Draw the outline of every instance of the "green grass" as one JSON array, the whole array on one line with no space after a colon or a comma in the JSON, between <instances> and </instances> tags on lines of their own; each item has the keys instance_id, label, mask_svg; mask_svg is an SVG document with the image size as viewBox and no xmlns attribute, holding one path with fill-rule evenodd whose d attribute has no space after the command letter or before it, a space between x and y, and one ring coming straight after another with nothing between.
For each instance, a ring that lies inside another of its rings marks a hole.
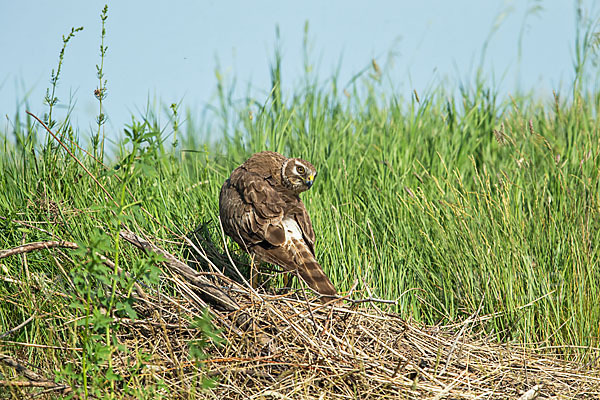
<instances>
[{"instance_id":1,"label":"green grass","mask_svg":"<svg viewBox=\"0 0 600 400\"><path fill-rule=\"evenodd\" d=\"M309 76L286 96L279 91L278 61L273 66L274 88L270 99L248 99L241 103L227 97L223 82L219 82L220 106L215 116L222 121L220 135L211 136L205 131L206 121L182 120L177 114L161 126L152 112L127 128L130 135L105 156L105 168L74 145L86 146L81 133L66 120L56 124L53 129L110 194L114 202L66 151L33 120L17 118L9 131L0 132L0 249L57 237L99 250L135 277L157 284L147 277L151 263L136 265L139 254L118 241L118 227L125 225L164 239L188 233L204 222L220 247L218 227L218 190L232 169L256 151L271 150L310 160L320 172L314 187L303 195L317 235L316 255L341 293L364 281L376 297L399 300L394 312L428 324L452 324L473 315L491 315L480 326L500 341L545 346L563 346L565 356L588 360L597 356L600 345L600 122L600 93L579 83L568 93L544 99L523 93L504 98L480 78L456 96L440 87L426 93L405 95L386 91L376 75L363 74L341 94L335 77L319 85ZM92 310L68 306L102 298L109 299L105 307L118 307L112 288L95 294L90 289L92 279L113 279L114 273L90 268L90 254L41 251L0 260L3 277L25 282L23 286L0 279L0 334L34 314L41 316L12 336L10 340L48 345L58 342L79 345L87 340L78 325L64 322L84 316ZM64 360L62 351L50 349L35 353L19 349L33 364L59 364ZM73 298L41 297L40 286L71 294ZM88 150L98 155L105 146L101 139ZM131 282L124 279L113 284L125 289ZM97 341L111 341L104 329ZM184 255L182 247L172 251Z\"/></svg>"}]
</instances>

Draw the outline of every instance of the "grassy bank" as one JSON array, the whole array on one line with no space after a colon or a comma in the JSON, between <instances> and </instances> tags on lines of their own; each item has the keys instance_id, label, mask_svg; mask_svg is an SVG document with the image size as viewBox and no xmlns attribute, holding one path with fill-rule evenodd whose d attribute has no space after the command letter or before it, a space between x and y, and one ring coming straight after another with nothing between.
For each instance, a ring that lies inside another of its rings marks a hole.
<instances>
[{"instance_id":1,"label":"grassy bank","mask_svg":"<svg viewBox=\"0 0 600 400\"><path fill-rule=\"evenodd\" d=\"M135 318L130 295L136 281L155 288L160 282L152 257L143 257L122 243L117 232L124 226L161 238L174 253L185 257L185 249L174 239L204 224L216 247L224 247L218 227L217 191L232 169L255 151L270 150L310 160L320 172L314 187L303 195L317 235L316 255L340 292L347 292L358 280L361 291L353 295L398 300L390 309L403 317L431 324L455 324L472 316L479 319L478 327L498 340L542 348L560 346L565 356L596 363L600 341L600 179L599 93L578 80L571 91L543 99L525 94L502 97L482 79L455 95L440 87L428 93L389 93L381 84L378 70L369 71L345 88L337 88L335 77L320 84L310 78L287 95L281 93L277 62L272 67L273 87L269 98L232 101L219 86L221 104L212 121L219 121L221 136L209 136L203 122L183 118L175 105L169 121L160 125L151 113L124 128L124 138L111 149L103 137L103 116L91 141L82 138L83 134L67 120L50 124L57 140L30 116L20 115L8 131L0 131L0 250L27 243L59 239L77 243L82 250L43 251L0 259L0 334L34 315L33 320L0 345L37 364L60 365L65 361L62 350L49 348L41 352L10 344L24 342L50 346L69 343L76 347L110 346L116 328L102 318L106 311ZM84 372L92 373L107 357L99 360L83 357ZM114 268L107 268L95 254L101 254L113 260Z\"/></svg>"}]
</instances>

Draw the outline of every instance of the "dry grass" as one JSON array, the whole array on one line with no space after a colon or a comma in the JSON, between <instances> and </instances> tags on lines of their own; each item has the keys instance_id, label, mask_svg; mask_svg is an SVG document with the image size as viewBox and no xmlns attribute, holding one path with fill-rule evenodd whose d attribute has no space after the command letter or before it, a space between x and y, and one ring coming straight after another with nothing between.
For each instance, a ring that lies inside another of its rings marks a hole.
<instances>
[{"instance_id":1,"label":"dry grass","mask_svg":"<svg viewBox=\"0 0 600 400\"><path fill-rule=\"evenodd\" d=\"M162 253L166 257L164 281L166 290L136 287L138 320L119 319L118 341L129 348L129 353L115 352L113 364L116 371L126 378L138 360L131 355L143 353L150 356L134 377L136 386L149 387L162 380L165 386L157 391L170 398L269 399L369 399L388 398L475 399L596 398L600 395L600 372L550 353L496 343L474 333L483 319L475 315L461 324L450 327L428 327L404 320L395 314L384 311L385 304L341 300L332 305L323 305L302 290L280 295L261 293L218 272L207 254L196 244L188 242L214 271L200 273L158 247L126 231L121 237L145 250ZM5 362L0 368L0 375L11 378L1 383L10 389L11 397L36 393L69 393L70 389L59 383L52 387L51 373L45 374L49 380L19 371L26 379L18 378L15 366ZM203 360L191 359L189 342L201 338L199 330L190 327L190 318L201 317L206 306L210 309L214 325L220 329L225 341L221 344L209 343L209 357ZM216 380L217 386L204 392L197 387L206 375Z\"/></svg>"},{"instance_id":2,"label":"dry grass","mask_svg":"<svg viewBox=\"0 0 600 400\"><path fill-rule=\"evenodd\" d=\"M475 334L482 319L473 316L461 324L450 327L428 327L404 320L397 315L381 310L386 306L371 302L362 303L341 301L334 305L323 305L300 290L279 296L259 293L245 285L233 281L215 270L209 275L196 272L195 279L179 279L188 274L172 262L167 262L177 295L170 300L184 314L199 314L202 306L211 305L215 325L221 329L226 342L210 350L211 357L203 361L206 373L218 380L218 386L210 392L217 398L239 399L256 398L304 398L308 399L391 398L514 399L524 395L530 398L589 398L600 396L600 372L560 358L556 352L544 354L540 351L499 344ZM174 370L189 362L186 353L186 338L195 335L188 330L186 335L176 332L164 337L166 348L180 349L166 370ZM232 306L212 301L204 288L208 280L221 290ZM184 371L179 377L174 373L170 387L179 387L183 394L194 379ZM169 324L176 326L181 317L173 312ZM200 248L196 248L210 264L208 255Z\"/></svg>"},{"instance_id":3,"label":"dry grass","mask_svg":"<svg viewBox=\"0 0 600 400\"><path fill-rule=\"evenodd\" d=\"M217 357L206 361L210 374L219 377L219 386L214 390L218 397L241 399L251 397L335 399L370 398L516 398L537 384L541 387L540 392L544 397L589 398L600 395L600 376L597 371L583 371L581 366L520 348L511 348L465 335L463 329L447 329L419 326L403 320L396 315L382 312L375 306L355 307L339 306L329 307L297 299L292 296L255 298L247 292L240 312L217 313L219 317L215 322L223 328L227 343L223 348L214 350ZM249 322L241 329L232 327L241 315Z\"/></svg>"}]
</instances>

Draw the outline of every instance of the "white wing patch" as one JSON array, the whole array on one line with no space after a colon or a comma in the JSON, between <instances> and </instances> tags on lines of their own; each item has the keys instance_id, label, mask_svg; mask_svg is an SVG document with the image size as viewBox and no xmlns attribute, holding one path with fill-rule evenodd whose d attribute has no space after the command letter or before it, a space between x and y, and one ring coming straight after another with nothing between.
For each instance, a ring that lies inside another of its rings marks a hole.
<instances>
[{"instance_id":1,"label":"white wing patch","mask_svg":"<svg viewBox=\"0 0 600 400\"><path fill-rule=\"evenodd\" d=\"M301 230L299 226L295 220L290 218L285 218L281 221L285 230L286 242L288 242L292 239L297 239L295 240L303 241L303 235Z\"/></svg>"}]
</instances>

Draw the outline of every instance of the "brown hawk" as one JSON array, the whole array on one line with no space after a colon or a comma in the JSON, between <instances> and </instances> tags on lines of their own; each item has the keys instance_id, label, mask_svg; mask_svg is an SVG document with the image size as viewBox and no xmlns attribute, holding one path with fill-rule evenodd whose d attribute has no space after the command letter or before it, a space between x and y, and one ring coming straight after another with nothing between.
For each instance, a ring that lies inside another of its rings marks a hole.
<instances>
[{"instance_id":1,"label":"brown hawk","mask_svg":"<svg viewBox=\"0 0 600 400\"><path fill-rule=\"evenodd\" d=\"M314 246L315 236L307 210L299 197L300 193L309 189L312 185L317 174L313 164L298 158L288 158L276 152L264 151L253 155L233 171L221 188L219 199L219 209L221 222L225 233L233 239L245 251L262 261L277 265L290 272L297 272L310 288L323 295L325 300L331 300L337 293L335 288L315 258Z\"/></svg>"}]
</instances>

